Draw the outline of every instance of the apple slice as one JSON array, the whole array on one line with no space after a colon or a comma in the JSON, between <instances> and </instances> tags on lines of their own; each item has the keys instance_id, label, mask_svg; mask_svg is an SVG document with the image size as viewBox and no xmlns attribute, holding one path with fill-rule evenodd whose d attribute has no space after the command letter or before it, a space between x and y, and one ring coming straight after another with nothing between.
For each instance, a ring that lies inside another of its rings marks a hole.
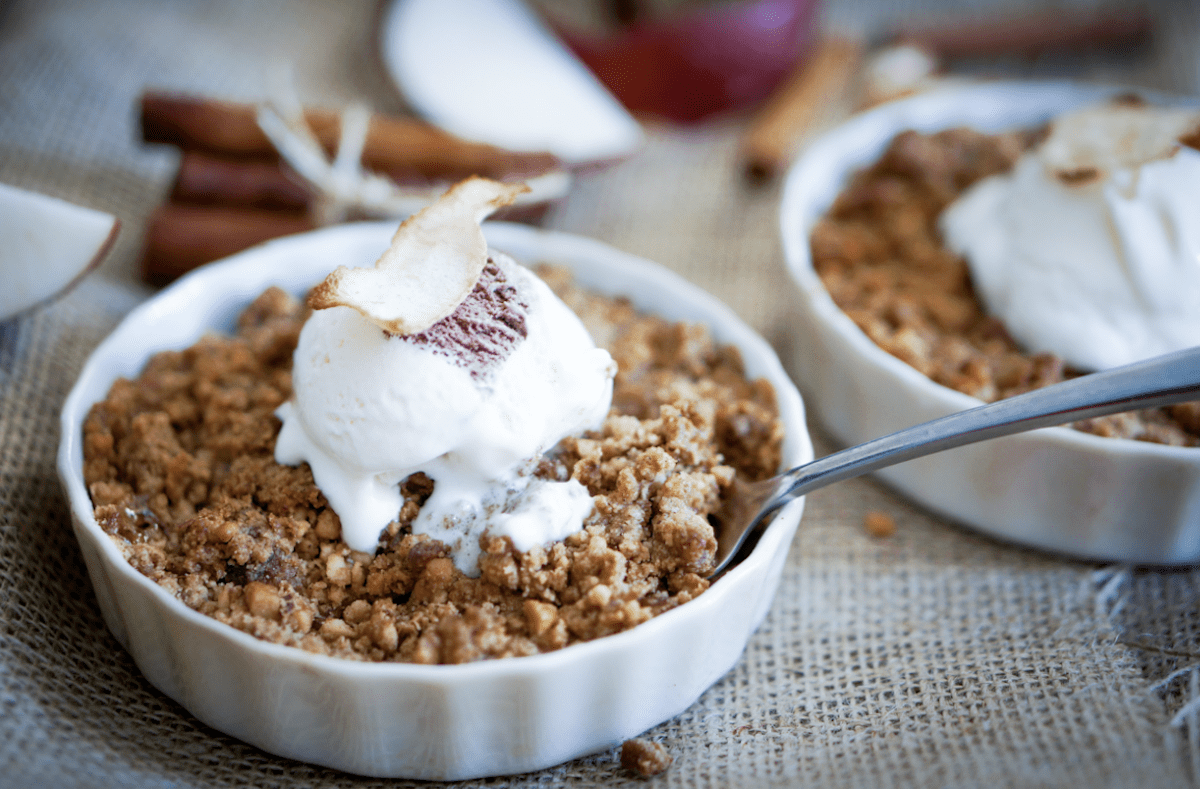
<instances>
[{"instance_id":1,"label":"apple slice","mask_svg":"<svg viewBox=\"0 0 1200 789\"><path fill-rule=\"evenodd\" d=\"M5 320L64 293L100 263L115 242L120 224L117 218L109 214L37 193L0 184L0 289L0 320Z\"/></svg>"},{"instance_id":2,"label":"apple slice","mask_svg":"<svg viewBox=\"0 0 1200 789\"><path fill-rule=\"evenodd\" d=\"M1123 97L1110 103L1093 106L1061 115L1052 122L1049 134L1037 152L1047 169L1068 183L1081 184L1101 179L1120 168L1138 168L1153 161L1172 157L1186 138L1200 134L1200 111L1190 108L1159 107L1147 104L1136 97Z\"/></svg>"},{"instance_id":3,"label":"apple slice","mask_svg":"<svg viewBox=\"0 0 1200 789\"><path fill-rule=\"evenodd\" d=\"M510 204L529 188L523 184L504 183L473 176L453 186L441 198L402 222L388 249L371 269L340 266L308 294L307 304L315 310L347 305L386 331L403 335L420 333L453 312L474 287L487 262L487 242L479 223L496 209Z\"/></svg>"},{"instance_id":4,"label":"apple slice","mask_svg":"<svg viewBox=\"0 0 1200 789\"><path fill-rule=\"evenodd\" d=\"M410 105L427 120L460 137L520 152L549 152L570 165L614 159L629 155L642 145L643 135L639 124L599 81L520 0L394 0L384 17L381 32L382 55L387 69Z\"/></svg>"}]
</instances>

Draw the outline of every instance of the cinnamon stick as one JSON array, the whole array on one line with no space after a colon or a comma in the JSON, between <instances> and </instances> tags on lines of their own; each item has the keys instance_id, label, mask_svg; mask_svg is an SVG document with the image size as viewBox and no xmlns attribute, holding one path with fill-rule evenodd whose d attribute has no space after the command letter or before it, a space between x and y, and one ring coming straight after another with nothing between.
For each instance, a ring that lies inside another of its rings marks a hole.
<instances>
[{"instance_id":1,"label":"cinnamon stick","mask_svg":"<svg viewBox=\"0 0 1200 789\"><path fill-rule=\"evenodd\" d=\"M173 200L157 208L151 216L147 226L141 261L142 280L152 285L164 285L195 268L273 238L313 229L315 224L307 210L273 209L246 205L186 203ZM495 217L505 221L536 223L541 219L548 207L546 203L508 206L496 212Z\"/></svg>"},{"instance_id":2,"label":"cinnamon stick","mask_svg":"<svg viewBox=\"0 0 1200 789\"><path fill-rule=\"evenodd\" d=\"M942 58L1035 55L1047 52L1141 46L1149 42L1153 34L1153 18L1145 6L1104 11L1038 13L998 18L994 17L952 24L900 29L892 34L897 43L912 43Z\"/></svg>"},{"instance_id":3,"label":"cinnamon stick","mask_svg":"<svg viewBox=\"0 0 1200 789\"><path fill-rule=\"evenodd\" d=\"M151 284L165 284L196 267L245 249L272 238L313 229L314 224L306 212L277 211L243 207L197 205L169 202L156 210L148 222L141 266L142 279Z\"/></svg>"},{"instance_id":4,"label":"cinnamon stick","mask_svg":"<svg viewBox=\"0 0 1200 789\"><path fill-rule=\"evenodd\" d=\"M184 150L170 199L177 202L298 211L306 210L314 197L313 190L279 161L240 159L215 155L196 150Z\"/></svg>"},{"instance_id":5,"label":"cinnamon stick","mask_svg":"<svg viewBox=\"0 0 1200 789\"><path fill-rule=\"evenodd\" d=\"M547 153L521 153L460 139L422 121L375 114L370 122L363 152L363 165L399 180L409 180L414 177L456 179L476 174L494 178L536 175L558 167L558 159ZM175 144L184 150L198 150L231 157L273 159L278 156L270 141L257 125L255 105L147 91L141 99L142 138L148 142ZM341 119L339 113L317 109L305 110L305 118L315 136L331 155L335 149L340 135Z\"/></svg>"},{"instance_id":6,"label":"cinnamon stick","mask_svg":"<svg viewBox=\"0 0 1200 789\"><path fill-rule=\"evenodd\" d=\"M856 73L862 54L861 43L848 39L830 38L819 42L814 51L801 62L754 118L740 145L748 176L756 180L766 179L785 169L799 141L816 121L825 105L838 101Z\"/></svg>"}]
</instances>

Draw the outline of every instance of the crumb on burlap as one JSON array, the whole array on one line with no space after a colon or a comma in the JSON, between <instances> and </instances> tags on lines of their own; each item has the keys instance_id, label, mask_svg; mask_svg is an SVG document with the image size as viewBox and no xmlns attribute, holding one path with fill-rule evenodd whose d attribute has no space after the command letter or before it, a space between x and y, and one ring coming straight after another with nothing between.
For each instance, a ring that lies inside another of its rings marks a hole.
<instances>
[{"instance_id":1,"label":"crumb on burlap","mask_svg":"<svg viewBox=\"0 0 1200 789\"><path fill-rule=\"evenodd\" d=\"M264 640L350 660L457 663L546 652L632 628L705 592L717 544L708 518L732 492L736 476L758 480L778 470L784 433L770 384L745 378L737 351L715 344L705 327L671 323L639 314L625 301L598 297L574 287L561 273L547 272L561 294L618 362L613 411L599 430L563 441L536 469L538 477L583 483L593 496L593 511L580 531L558 542L520 553L507 538L484 536L477 579L460 573L443 543L411 532L412 523L435 483L416 473L400 487L405 502L372 554L353 551L342 541L340 521L315 484L308 466L275 464L276 408L291 396L291 355L308 311L277 288L267 291L246 310L233 337L207 336L189 349L156 354L136 381L119 380L90 413L84 428L85 477L98 521L134 567L191 608Z\"/></svg>"},{"instance_id":2,"label":"crumb on burlap","mask_svg":"<svg viewBox=\"0 0 1200 789\"><path fill-rule=\"evenodd\" d=\"M893 536L896 532L897 526L895 519L890 515L881 511L868 511L863 519L863 525L870 536L877 538L885 538Z\"/></svg>"},{"instance_id":3,"label":"crumb on burlap","mask_svg":"<svg viewBox=\"0 0 1200 789\"><path fill-rule=\"evenodd\" d=\"M624 742L621 749L620 760L623 767L641 776L650 777L661 773L671 766L673 758L662 744L643 738L634 738Z\"/></svg>"},{"instance_id":4,"label":"crumb on burlap","mask_svg":"<svg viewBox=\"0 0 1200 789\"><path fill-rule=\"evenodd\" d=\"M876 163L856 174L811 232L812 264L834 301L875 344L938 383L988 402L1046 386L1079 375L1051 353L1025 353L998 319L987 314L975 293L966 261L946 248L938 228L938 217L949 204L980 179L1009 170L1023 152L1038 140L1038 130L990 135L961 127L930 134L907 131L896 136ZM1200 446L1200 403L1097 417L1072 423L1073 428L1098 435L1182 446Z\"/></svg>"}]
</instances>

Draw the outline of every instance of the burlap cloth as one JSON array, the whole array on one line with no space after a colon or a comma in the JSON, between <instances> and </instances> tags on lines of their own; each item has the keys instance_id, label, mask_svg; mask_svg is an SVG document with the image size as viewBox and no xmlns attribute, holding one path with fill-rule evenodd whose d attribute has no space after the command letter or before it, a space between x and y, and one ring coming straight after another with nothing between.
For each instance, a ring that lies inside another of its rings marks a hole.
<instances>
[{"instance_id":1,"label":"burlap cloth","mask_svg":"<svg viewBox=\"0 0 1200 789\"><path fill-rule=\"evenodd\" d=\"M931 516L875 482L859 479L812 495L772 611L737 666L685 713L647 733L675 755L674 767L650 783L667 786L759 785L862 786L1149 786L1186 784L1200 775L1200 720L1189 702L1200 698L1200 571L1111 567L1074 561L995 542ZM149 685L103 624L73 537L54 469L60 404L90 350L148 290L137 284L134 269L144 219L169 188L175 154L137 143L135 96L147 85L251 99L263 99L267 69L277 62L291 62L302 98L335 107L359 98L386 112L401 108L374 55L373 3L34 2L0 5L0 179L115 213L125 222L121 240L109 261L66 299L0 327L0 784L16 786L355 786L384 784L276 758L208 729ZM672 267L728 302L788 357L793 337L776 224L777 190L748 191L737 178L735 139L743 121L735 118L690 129L652 128L646 150L624 164L585 175L546 224L599 238ZM1196 91L1197 14L1180 2L1157 48L1130 63L1097 65L1151 86ZM480 782L496 786L635 782L610 751L534 775ZM868 537L861 520L870 509L895 515L899 532L889 540ZM866 14L880 2L839 7Z\"/></svg>"}]
</instances>

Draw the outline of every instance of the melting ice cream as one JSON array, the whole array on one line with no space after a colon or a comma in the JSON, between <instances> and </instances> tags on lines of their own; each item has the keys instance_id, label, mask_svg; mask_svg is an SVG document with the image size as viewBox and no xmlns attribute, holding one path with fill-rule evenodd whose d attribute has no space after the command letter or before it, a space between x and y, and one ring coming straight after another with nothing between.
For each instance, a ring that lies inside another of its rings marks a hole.
<instances>
[{"instance_id":1,"label":"melting ice cream","mask_svg":"<svg viewBox=\"0 0 1200 789\"><path fill-rule=\"evenodd\" d=\"M437 205L406 222L378 269L397 264L409 267L402 277L386 270L376 288L366 279L354 286L375 298L376 307L364 309L356 299L317 293L316 301L331 300L339 303L316 310L304 326L294 355L293 398L277 411L284 423L276 445L276 461L288 464L309 463L316 483L342 522L343 539L352 549L370 552L403 503L398 483L419 470L434 480L435 488L413 525L413 532L437 538L452 549L457 567L474 575L483 531L510 537L519 551L564 537L579 529L591 508L591 497L580 483L539 480L531 475L539 457L565 437L599 426L609 410L615 365L608 353L595 345L577 317L536 276L503 254L487 251L478 222L505 186L475 178L456 187ZM452 262L471 282L458 302L462 282L446 276L446 256L479 255L479 263ZM380 290L397 284L408 289L401 298L418 307L395 307ZM418 272L424 265L437 265L427 299L410 291L426 287ZM370 270L342 270L342 277L365 278ZM449 253L436 239L451 234ZM408 245L418 256L392 254ZM413 235L423 236L422 244L410 244ZM406 320L408 331L393 331Z\"/></svg>"},{"instance_id":2,"label":"melting ice cream","mask_svg":"<svg viewBox=\"0 0 1200 789\"><path fill-rule=\"evenodd\" d=\"M1125 103L1088 108L1056 119L1045 142L1021 158L1011 172L982 180L950 206L940 220L947 246L967 259L976 289L989 312L1002 319L1015 340L1034 351L1051 351L1081 370L1105 369L1200 344L1200 150L1200 113Z\"/></svg>"}]
</instances>

